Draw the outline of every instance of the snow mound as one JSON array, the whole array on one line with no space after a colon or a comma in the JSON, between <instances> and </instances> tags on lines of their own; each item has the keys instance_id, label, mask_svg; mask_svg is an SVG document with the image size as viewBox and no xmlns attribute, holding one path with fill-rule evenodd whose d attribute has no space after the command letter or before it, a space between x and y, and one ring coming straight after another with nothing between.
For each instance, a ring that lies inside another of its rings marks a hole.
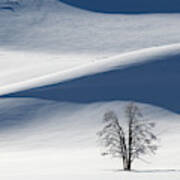
<instances>
[{"instance_id":1,"label":"snow mound","mask_svg":"<svg viewBox=\"0 0 180 180\"><path fill-rule=\"evenodd\" d=\"M148 176L152 179L160 178L165 179L172 178L176 180L179 175L179 157L173 158L176 154L180 152L179 146L178 148L180 124L178 115L160 108L142 104L138 104L146 119L155 122L157 126L155 132L159 135L161 147L156 156L152 157L147 156L146 160L152 163L144 163L140 161L135 161L134 165L135 171L131 173L116 172L121 166L119 159L115 160L101 157L100 152L100 147L98 147L96 132L100 130L102 121L103 114L108 110L114 110L118 115L120 119L120 123L124 126L125 122L124 109L128 102L119 101L94 103L90 104L64 103L55 101L26 98L16 98L0 99L0 110L1 114L0 129L0 155L1 159L0 164L1 172L0 177L10 180L13 173L13 179L22 179L26 178L35 179L51 179L52 175L56 179L62 178L71 180L74 179L83 179L88 177L97 180L101 177L113 179L119 179L119 175L125 179L142 179ZM72 179L72 173L74 176Z\"/></svg>"}]
</instances>

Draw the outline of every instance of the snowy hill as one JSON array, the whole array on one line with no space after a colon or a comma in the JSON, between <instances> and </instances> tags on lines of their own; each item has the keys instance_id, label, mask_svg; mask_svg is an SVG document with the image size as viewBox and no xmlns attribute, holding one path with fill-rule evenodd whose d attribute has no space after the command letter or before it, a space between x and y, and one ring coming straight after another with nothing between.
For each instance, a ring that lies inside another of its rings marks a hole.
<instances>
[{"instance_id":1,"label":"snowy hill","mask_svg":"<svg viewBox=\"0 0 180 180\"><path fill-rule=\"evenodd\" d=\"M108 15L88 12L74 8L54 0L43 1L35 1L36 3L29 3L32 1L24 1L32 5L21 6L14 12L0 11L0 21L3 25L0 30L0 47L10 50L41 52L61 54L82 55L91 55L92 59L108 57L124 52L155 46L159 46L169 44L178 43L180 38L179 31L180 24L178 20L180 15L176 14L169 15L167 14L133 15ZM42 5L37 5L38 3Z\"/></svg>"},{"instance_id":2,"label":"snowy hill","mask_svg":"<svg viewBox=\"0 0 180 180\"><path fill-rule=\"evenodd\" d=\"M130 13L129 15L119 14L105 14L95 13L76 8L55 0L21 0L17 1L0 1L0 139L0 179L7 180L48 180L52 179L79 180L119 179L132 180L144 180L148 179L153 180L179 180L180 176L179 156L180 150L179 142L180 134L180 51L179 14L143 14L139 15ZM155 131L160 138L160 147L156 156L151 157L147 156L145 164L139 160L134 163L132 173L118 171L122 166L119 161L101 157L101 149L98 145L96 133L101 127L103 114L108 110L113 110L117 113L121 124L125 123L124 109L129 101L135 101L145 116L146 120L153 120L157 125ZM168 1L165 7L152 2L148 9L152 12L169 12L178 10L177 2ZM130 11L132 7L136 8L133 1ZM146 6L139 6L139 8L146 8Z\"/></svg>"},{"instance_id":3,"label":"snowy hill","mask_svg":"<svg viewBox=\"0 0 180 180\"><path fill-rule=\"evenodd\" d=\"M121 166L119 160L113 160L110 158L103 158L100 154L100 148L97 144L96 132L100 129L103 113L111 109L115 110L121 119L121 123L124 123L124 117L123 112L127 102L120 101L85 104L73 103L64 103L56 101L25 98L20 98L15 98L1 99L0 105L1 117L0 125L1 125L0 137L1 141L0 146L0 156L1 158L0 167L2 171L0 177L4 179L24 179L24 178L36 180L37 179L57 179L61 178L68 179L97 179L101 178L106 179L119 179L119 177L126 179L138 179L142 180L148 176L153 180L160 179L167 180L171 178L174 180L178 180L180 175L179 168L179 157L175 155L180 152L178 144L180 136L179 133L180 128L179 115L173 113L159 108L143 104L138 104L146 118L156 122L157 125L156 132L161 139L160 144L160 148L155 157L147 156L146 160L151 163L144 163L140 161L136 161L133 167L135 171L131 173L117 172Z\"/></svg>"}]
</instances>

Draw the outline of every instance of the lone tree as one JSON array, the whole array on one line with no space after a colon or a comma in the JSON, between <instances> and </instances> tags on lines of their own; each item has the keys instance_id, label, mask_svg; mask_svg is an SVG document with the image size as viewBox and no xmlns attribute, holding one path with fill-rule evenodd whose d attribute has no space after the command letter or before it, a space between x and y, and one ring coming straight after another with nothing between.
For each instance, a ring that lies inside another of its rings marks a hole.
<instances>
[{"instance_id":1,"label":"lone tree","mask_svg":"<svg viewBox=\"0 0 180 180\"><path fill-rule=\"evenodd\" d=\"M136 159L140 159L141 155L148 154L154 154L158 147L157 144L157 138L155 134L154 135L152 131L155 126L155 123L150 122L143 120L143 116L138 107L138 106L133 103L129 103L125 110L125 114L127 119L127 128L123 128L120 124L117 115L112 111L106 112L104 115L103 121L104 125L103 129L99 132L97 134L99 137L100 141L105 148L105 152L102 153L102 155L110 155L114 157L122 158L123 166L124 170L130 171L131 169L132 162Z\"/></svg>"}]
</instances>

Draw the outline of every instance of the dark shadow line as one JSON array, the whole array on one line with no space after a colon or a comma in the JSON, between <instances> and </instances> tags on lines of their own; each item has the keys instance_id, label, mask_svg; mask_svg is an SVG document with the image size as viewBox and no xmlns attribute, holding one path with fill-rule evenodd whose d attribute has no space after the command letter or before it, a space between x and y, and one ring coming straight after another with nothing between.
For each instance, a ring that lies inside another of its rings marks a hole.
<instances>
[{"instance_id":1,"label":"dark shadow line","mask_svg":"<svg viewBox=\"0 0 180 180\"><path fill-rule=\"evenodd\" d=\"M180 173L180 169L154 169L140 170L133 169L130 171L126 171L122 169L104 169L104 171L120 172L124 172L135 173L168 173L166 172L174 173L175 172Z\"/></svg>"}]
</instances>

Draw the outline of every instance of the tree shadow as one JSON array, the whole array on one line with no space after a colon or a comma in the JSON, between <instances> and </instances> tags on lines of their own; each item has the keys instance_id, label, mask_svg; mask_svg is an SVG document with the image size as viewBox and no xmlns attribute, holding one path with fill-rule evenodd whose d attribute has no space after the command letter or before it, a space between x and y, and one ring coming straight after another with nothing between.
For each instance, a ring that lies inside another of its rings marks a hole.
<instances>
[{"instance_id":1,"label":"tree shadow","mask_svg":"<svg viewBox=\"0 0 180 180\"><path fill-rule=\"evenodd\" d=\"M130 171L125 171L122 169L105 169L104 171L118 172L116 173L120 172L129 173L172 173L177 172L175 173L180 173L180 169L154 169L140 170L133 169Z\"/></svg>"},{"instance_id":2,"label":"tree shadow","mask_svg":"<svg viewBox=\"0 0 180 180\"><path fill-rule=\"evenodd\" d=\"M180 173L180 169L154 169L150 170L132 170L132 172L139 173L164 173L171 172L169 173L173 172L172 173L176 172Z\"/></svg>"},{"instance_id":3,"label":"tree shadow","mask_svg":"<svg viewBox=\"0 0 180 180\"><path fill-rule=\"evenodd\" d=\"M125 171L122 169L116 169L112 170L112 169L109 171L118 172L122 172L137 173L174 173L175 172L180 173L180 169L153 169L139 170L133 169L130 171Z\"/></svg>"}]
</instances>

